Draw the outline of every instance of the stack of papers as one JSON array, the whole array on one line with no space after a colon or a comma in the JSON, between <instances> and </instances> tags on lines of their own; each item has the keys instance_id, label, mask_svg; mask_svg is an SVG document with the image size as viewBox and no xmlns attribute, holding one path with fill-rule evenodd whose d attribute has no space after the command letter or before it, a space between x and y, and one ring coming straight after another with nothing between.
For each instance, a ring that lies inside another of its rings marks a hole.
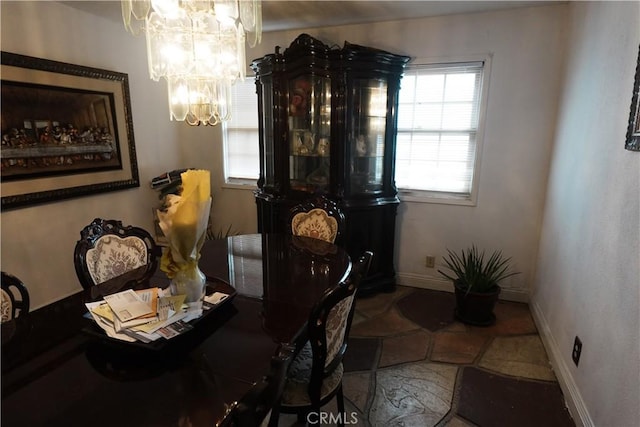
<instances>
[{"instance_id":1,"label":"stack of papers","mask_svg":"<svg viewBox=\"0 0 640 427\"><path fill-rule=\"evenodd\" d=\"M85 304L92 318L106 333L110 337L124 341L131 342L139 341L147 343L163 338L169 339L193 328L188 322L202 316L202 308L193 307L184 303L185 295L170 295L169 290L163 290L159 288L150 288L136 291L128 290L105 296L103 300ZM217 292L206 298L203 308L207 309L224 300L228 295Z\"/></svg>"}]
</instances>

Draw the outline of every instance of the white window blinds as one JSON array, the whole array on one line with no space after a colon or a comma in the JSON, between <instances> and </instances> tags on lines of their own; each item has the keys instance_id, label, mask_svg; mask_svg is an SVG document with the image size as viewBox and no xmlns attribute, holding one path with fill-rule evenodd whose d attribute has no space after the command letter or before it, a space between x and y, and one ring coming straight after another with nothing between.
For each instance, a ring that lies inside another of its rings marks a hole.
<instances>
[{"instance_id":1,"label":"white window blinds","mask_svg":"<svg viewBox=\"0 0 640 427\"><path fill-rule=\"evenodd\" d=\"M224 124L224 134L225 178L227 182L240 179L257 180L259 173L259 149L258 106L255 81L252 76L247 76L244 81L238 81L232 87L232 119Z\"/></svg>"},{"instance_id":2,"label":"white window blinds","mask_svg":"<svg viewBox=\"0 0 640 427\"><path fill-rule=\"evenodd\" d=\"M483 62L415 66L408 68L402 80L399 98L396 162L396 183L399 189L420 190L451 193L470 196L472 190L476 152L476 141L483 74Z\"/></svg>"}]
</instances>

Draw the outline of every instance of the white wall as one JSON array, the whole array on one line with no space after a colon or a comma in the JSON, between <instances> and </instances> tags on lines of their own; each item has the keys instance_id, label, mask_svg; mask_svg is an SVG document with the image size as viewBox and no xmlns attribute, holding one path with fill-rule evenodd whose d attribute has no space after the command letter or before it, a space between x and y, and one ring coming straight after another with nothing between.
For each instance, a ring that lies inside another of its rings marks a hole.
<instances>
[{"instance_id":1,"label":"white wall","mask_svg":"<svg viewBox=\"0 0 640 427\"><path fill-rule=\"evenodd\" d=\"M441 287L436 270L423 268L424 255L442 255L447 247L462 247L474 242L489 249L499 248L514 257L516 268L524 273L510 281L507 296L525 299L535 277L533 307L563 386L580 421L595 425L636 425L638 420L639 358L639 189L640 154L622 150L639 37L638 3L572 3L496 12L309 30L305 31L326 42L342 45L345 40L419 58L493 55L478 202L475 207L411 203L401 204L397 228L397 267L400 283ZM126 33L121 24L85 13L56 2L1 2L1 50L128 73L141 187L1 213L1 268L20 276L30 288L34 309L80 289L73 269L72 252L79 230L96 216L120 218L126 222L151 228L150 208L157 203L155 192L148 188L149 179L165 170L190 166L212 170L213 222L221 229L231 224L236 232L255 232L255 204L250 191L223 188L220 128L192 127L168 121L165 86L148 80L143 39ZM303 30L265 34L261 45L247 53L249 60L274 51L275 44L285 47ZM582 338L584 349L579 369L571 365L570 352L574 334ZM553 160L548 187L549 159L553 149ZM563 76L565 54L568 58L567 71Z\"/></svg>"},{"instance_id":2,"label":"white wall","mask_svg":"<svg viewBox=\"0 0 640 427\"><path fill-rule=\"evenodd\" d=\"M307 30L309 34L331 44L343 45L344 41L371 46L419 58L461 59L467 56L492 55L492 65L486 127L481 161L478 203L473 207L405 202L400 206L397 225L396 264L400 283L424 286L450 286L440 280L436 270L424 268L424 255L444 255L446 247L459 248L475 243L490 250L499 248L514 258L515 268L523 273L505 284L515 292L504 292L508 296L526 300L534 271L543 204L562 59L566 4L496 12ZM237 232L251 232L256 230L256 209L251 191L231 189L222 187L222 153L220 143L220 128L191 127L168 121L165 87L147 78L143 38L127 34L120 23L90 15L56 2L10 2L2 1L2 50L129 73L136 144L142 187L2 213L2 268L19 276L28 284L34 295L34 308L78 290L72 263L72 251L80 229L96 216L122 218L125 222L150 227L150 207L156 204L155 193L148 188L149 179L165 170L189 166L206 168L212 170L213 220L218 228L232 227ZM262 44L246 53L249 60L273 52L276 45L287 47L303 30L264 34Z\"/></svg>"},{"instance_id":3,"label":"white wall","mask_svg":"<svg viewBox=\"0 0 640 427\"><path fill-rule=\"evenodd\" d=\"M441 256L447 247L458 248L475 243L490 250L499 248L514 258L515 266L522 273L505 285L516 291L516 298L525 299L533 276L559 84L565 16L564 4L507 11L308 30L310 34L330 44L342 45L345 40L419 58L464 58L468 56L492 55L492 67L477 207L403 202L398 214L396 267L401 284L437 286L442 284L436 270L423 267L424 255ZM231 224L237 232L255 231L255 203L250 191L222 188L220 128L193 128L167 120L165 88L147 78L144 57L144 40L125 33L120 23L96 17L55 2L2 2L2 50L129 73L136 144L142 188L116 192L3 213L2 267L22 278L34 291L34 308L77 290L71 255L78 231L95 216L122 218L126 222L151 227L149 208L155 204L155 193L147 188L149 179L165 170L188 166L212 169L214 199L213 220L221 229ZM302 30L265 34L261 45L248 51L247 58L252 59L273 52L276 45L287 47ZM55 269L37 269L44 253L48 254ZM56 218L54 230L44 218ZM48 235L50 239L42 243L42 235ZM65 26L59 22L74 22Z\"/></svg>"},{"instance_id":4,"label":"white wall","mask_svg":"<svg viewBox=\"0 0 640 427\"><path fill-rule=\"evenodd\" d=\"M451 290L451 284L442 280L436 269L424 267L425 255L436 255L438 264L448 248L457 249L475 244L490 251L500 249L514 260L514 268L523 273L505 281L504 297L526 301L533 277L543 207L562 66L566 18L566 4L485 13L457 15L382 23L271 33L264 35L262 44L247 54L253 58L273 52L275 44L285 48L303 31L329 44L343 46L344 40L422 59L462 59L487 55L492 57L487 116L480 170L478 202L476 206L467 206L403 202L399 209L397 224L396 263L398 283Z\"/></svg>"},{"instance_id":5,"label":"white wall","mask_svg":"<svg viewBox=\"0 0 640 427\"><path fill-rule=\"evenodd\" d=\"M149 188L150 179L167 170L185 167L207 168L213 172L214 213L224 205L235 206L224 199L237 199L238 192L230 190L224 195L220 189L221 167L220 128L202 127L190 127L182 123L169 122L165 86L148 79L144 38L126 33L122 24L82 12L57 2L43 1L8 2L3 0L0 4L1 22L1 50L75 64L128 73L135 141L141 187L4 212L0 216L2 229L1 248L1 268L19 277L27 284L32 298L32 308L36 308L78 291L80 287L73 266L73 249L81 229L96 217L121 219L125 224L135 224L152 230L151 208L158 204L157 193ZM234 226L234 230L251 232L255 230L255 209L250 209ZM222 228L226 227L225 219L213 218ZM253 201L248 193L244 205L251 205Z\"/></svg>"},{"instance_id":6,"label":"white wall","mask_svg":"<svg viewBox=\"0 0 640 427\"><path fill-rule=\"evenodd\" d=\"M632 89L640 39L640 2L572 2L570 8L570 29L565 73L546 202L532 305L554 363L576 418L585 425L604 426L637 426L640 415L640 153L623 150L628 120ZM582 339L583 347L579 367L574 366L570 356L575 335Z\"/></svg>"}]
</instances>

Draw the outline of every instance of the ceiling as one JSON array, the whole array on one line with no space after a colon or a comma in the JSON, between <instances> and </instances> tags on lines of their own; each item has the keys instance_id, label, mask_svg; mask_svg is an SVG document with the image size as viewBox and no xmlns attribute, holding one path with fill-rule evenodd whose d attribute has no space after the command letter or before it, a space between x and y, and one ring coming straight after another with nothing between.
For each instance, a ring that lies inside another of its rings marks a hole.
<instances>
[{"instance_id":1,"label":"ceiling","mask_svg":"<svg viewBox=\"0 0 640 427\"><path fill-rule=\"evenodd\" d=\"M313 28L318 27L395 20L462 13L471 13L523 7L538 6L553 2L549 1L430 1L414 0L410 1L346 0L337 1L323 0L262 0L263 16L263 31L274 31ZM78 9L114 20L121 21L120 1L63 1L59 2Z\"/></svg>"}]
</instances>

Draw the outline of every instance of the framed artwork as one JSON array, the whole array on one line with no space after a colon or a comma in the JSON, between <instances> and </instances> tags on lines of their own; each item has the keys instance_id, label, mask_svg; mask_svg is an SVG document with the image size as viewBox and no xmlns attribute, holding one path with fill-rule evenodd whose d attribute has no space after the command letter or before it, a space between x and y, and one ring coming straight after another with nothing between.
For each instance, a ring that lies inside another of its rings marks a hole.
<instances>
[{"instance_id":1,"label":"framed artwork","mask_svg":"<svg viewBox=\"0 0 640 427\"><path fill-rule=\"evenodd\" d=\"M127 74L5 52L1 52L0 76L1 100L1 208L5 210L98 193L139 187L139 182Z\"/></svg>"},{"instance_id":2,"label":"framed artwork","mask_svg":"<svg viewBox=\"0 0 640 427\"><path fill-rule=\"evenodd\" d=\"M640 151L640 74L640 48L639 50L638 57L636 66L634 83L631 102L631 107L627 132L626 134L625 149L633 151Z\"/></svg>"}]
</instances>

